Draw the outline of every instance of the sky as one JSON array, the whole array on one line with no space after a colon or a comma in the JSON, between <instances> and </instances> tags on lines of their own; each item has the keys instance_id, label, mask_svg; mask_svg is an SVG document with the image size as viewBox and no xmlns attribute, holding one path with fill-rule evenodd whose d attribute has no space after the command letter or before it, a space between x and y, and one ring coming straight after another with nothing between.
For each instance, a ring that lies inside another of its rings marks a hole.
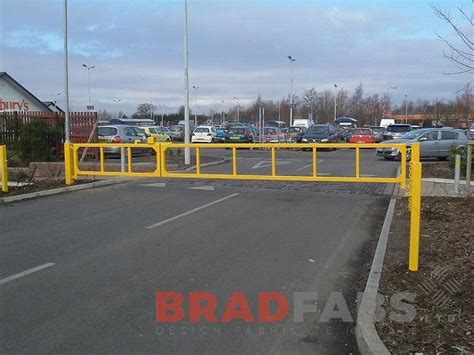
<instances>
[{"instance_id":1,"label":"sky","mask_svg":"<svg viewBox=\"0 0 474 355\"><path fill-rule=\"evenodd\" d=\"M457 91L472 79L465 75L445 75L457 69L443 57L443 43L437 38L439 34L456 43L457 39L446 23L436 17L430 5L435 5L450 12L456 20L458 6L470 13L474 10L472 0L312 0L188 0L189 39L189 83L191 88L190 105L198 112L226 109L238 102L242 105L252 102L260 94L263 99L279 99L289 95L291 75L288 55L294 56L293 71L294 92L298 94L312 87L319 91L333 88L334 84L351 92L357 85L362 84L366 95L385 93L391 86L390 94L395 103L402 102L406 94L411 99L452 99ZM96 109L133 113L139 103L152 102L156 111L174 112L184 101L184 0L68 0L70 102L71 110L84 110L88 102L88 86L87 71L82 64L96 67L90 71L91 100ZM64 107L64 42L63 0L0 0L0 71L5 71L45 102L55 100Z\"/></svg>"}]
</instances>

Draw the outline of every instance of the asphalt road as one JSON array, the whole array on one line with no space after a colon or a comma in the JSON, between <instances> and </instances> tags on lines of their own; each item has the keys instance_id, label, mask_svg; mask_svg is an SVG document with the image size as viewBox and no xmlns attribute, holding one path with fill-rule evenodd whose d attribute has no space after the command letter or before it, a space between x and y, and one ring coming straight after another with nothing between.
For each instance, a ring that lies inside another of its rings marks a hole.
<instances>
[{"instance_id":1,"label":"asphalt road","mask_svg":"<svg viewBox=\"0 0 474 355\"><path fill-rule=\"evenodd\" d=\"M353 331L354 323L335 320L320 322L317 315L307 314L303 323L295 322L291 315L277 324L247 323L237 320L227 323L157 323L155 319L155 292L160 291L177 291L186 294L192 291L213 291L219 299L218 315L233 291L245 291L253 311L257 315L257 293L263 291L281 291L292 301L295 292L319 292L318 309L323 310L330 292L341 292L354 317L357 286L371 257L369 247L377 237L389 199L379 187L368 188L357 184L273 183L249 183L201 181L162 181L142 180L100 189L82 191L0 207L0 300L0 353L122 353L126 352L163 353L332 353L336 354L357 352ZM307 157L288 152L284 157L297 169L303 166ZM320 158L334 156L349 164L349 151L322 153ZM395 165L390 162L382 162L382 167L369 167L374 172L394 173ZM241 152L248 155L245 164L251 168L256 164L254 152ZM324 160L328 167L342 165Z\"/></svg>"}]
</instances>

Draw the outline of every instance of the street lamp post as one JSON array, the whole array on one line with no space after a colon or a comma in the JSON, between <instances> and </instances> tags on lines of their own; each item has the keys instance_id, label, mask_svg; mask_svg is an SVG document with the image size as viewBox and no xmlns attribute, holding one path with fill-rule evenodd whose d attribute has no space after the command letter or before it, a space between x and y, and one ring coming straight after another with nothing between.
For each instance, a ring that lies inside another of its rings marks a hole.
<instances>
[{"instance_id":1,"label":"street lamp post","mask_svg":"<svg viewBox=\"0 0 474 355\"><path fill-rule=\"evenodd\" d=\"M404 123L408 123L408 116L407 111L408 113L407 106L407 94L405 94L405 120L406 122Z\"/></svg>"},{"instance_id":2,"label":"street lamp post","mask_svg":"<svg viewBox=\"0 0 474 355\"><path fill-rule=\"evenodd\" d=\"M224 100L221 100L221 117L222 125L224 125L225 121L224 105Z\"/></svg>"},{"instance_id":3,"label":"street lamp post","mask_svg":"<svg viewBox=\"0 0 474 355\"><path fill-rule=\"evenodd\" d=\"M88 89L88 105L87 109L90 110L92 110L93 109L91 105L91 101L90 84L90 70L96 67L94 65L90 66L86 65L87 64L82 64L83 67L87 69L87 73Z\"/></svg>"},{"instance_id":4,"label":"street lamp post","mask_svg":"<svg viewBox=\"0 0 474 355\"><path fill-rule=\"evenodd\" d=\"M334 122L337 118L337 86L338 88L337 84L334 84L335 91L334 98Z\"/></svg>"},{"instance_id":5,"label":"street lamp post","mask_svg":"<svg viewBox=\"0 0 474 355\"><path fill-rule=\"evenodd\" d=\"M287 56L289 60L290 72L290 119L289 117L290 122L289 123L291 127L293 124L293 79L293 68L292 63L296 61L296 59L291 56Z\"/></svg>"},{"instance_id":6,"label":"street lamp post","mask_svg":"<svg viewBox=\"0 0 474 355\"><path fill-rule=\"evenodd\" d=\"M194 117L194 126L197 127L197 91L199 88L199 86L197 86L193 85L192 87L194 90L194 108L195 112Z\"/></svg>"},{"instance_id":7,"label":"street lamp post","mask_svg":"<svg viewBox=\"0 0 474 355\"><path fill-rule=\"evenodd\" d=\"M117 106L119 105L117 104L123 100L121 99L113 99L113 101L116 105ZM116 106L116 114L117 118L119 118L118 115L119 111L118 113L118 110Z\"/></svg>"},{"instance_id":8,"label":"street lamp post","mask_svg":"<svg viewBox=\"0 0 474 355\"><path fill-rule=\"evenodd\" d=\"M237 122L240 122L240 105L239 98L235 96L233 98L237 100Z\"/></svg>"},{"instance_id":9,"label":"street lamp post","mask_svg":"<svg viewBox=\"0 0 474 355\"><path fill-rule=\"evenodd\" d=\"M61 95L60 94L59 92L58 94L56 94L52 96L53 100L53 102L56 112L57 110L57 100L56 98Z\"/></svg>"},{"instance_id":10,"label":"street lamp post","mask_svg":"<svg viewBox=\"0 0 474 355\"><path fill-rule=\"evenodd\" d=\"M164 110L167 106L163 104L164 105L160 105L158 106L162 108L161 117L161 126L164 127Z\"/></svg>"},{"instance_id":11,"label":"street lamp post","mask_svg":"<svg viewBox=\"0 0 474 355\"><path fill-rule=\"evenodd\" d=\"M190 141L190 136L189 113L189 86L188 53L188 2L189 1L185 0L184 5L185 5L184 12L184 26L185 24L184 33L184 60L185 66L184 70L185 78L185 126L184 135L185 133L184 142L187 146L185 148L185 165L189 165L191 161L190 156L190 149L189 145Z\"/></svg>"},{"instance_id":12,"label":"street lamp post","mask_svg":"<svg viewBox=\"0 0 474 355\"><path fill-rule=\"evenodd\" d=\"M65 111L65 143L71 143L70 138L70 133L69 110L69 95L68 64L68 27L67 0L64 0L64 71L65 83L64 81L65 87L65 106L66 104Z\"/></svg>"}]
</instances>

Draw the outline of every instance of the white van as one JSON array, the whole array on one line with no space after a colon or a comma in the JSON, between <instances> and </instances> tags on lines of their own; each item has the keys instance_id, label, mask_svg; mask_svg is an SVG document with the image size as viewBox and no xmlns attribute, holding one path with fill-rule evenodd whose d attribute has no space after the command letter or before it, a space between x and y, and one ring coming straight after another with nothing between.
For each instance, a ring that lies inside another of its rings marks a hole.
<instances>
[{"instance_id":1,"label":"white van","mask_svg":"<svg viewBox=\"0 0 474 355\"><path fill-rule=\"evenodd\" d=\"M395 124L395 120L393 119L381 119L380 126L381 127L386 128L390 125L391 125Z\"/></svg>"},{"instance_id":2,"label":"white van","mask_svg":"<svg viewBox=\"0 0 474 355\"><path fill-rule=\"evenodd\" d=\"M305 127L306 129L310 127L310 126L314 124L314 122L309 119L294 119L293 122L293 126L300 127Z\"/></svg>"}]
</instances>

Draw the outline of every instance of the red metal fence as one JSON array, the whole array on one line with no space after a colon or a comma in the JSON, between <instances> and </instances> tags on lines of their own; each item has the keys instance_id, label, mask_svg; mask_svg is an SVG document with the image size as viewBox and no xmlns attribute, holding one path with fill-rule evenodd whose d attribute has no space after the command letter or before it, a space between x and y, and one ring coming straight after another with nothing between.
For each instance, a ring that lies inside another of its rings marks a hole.
<instances>
[{"instance_id":1,"label":"red metal fence","mask_svg":"<svg viewBox=\"0 0 474 355\"><path fill-rule=\"evenodd\" d=\"M65 114L60 112L21 111L16 111L12 112L0 112L0 144L5 144L8 146L16 146L21 142L22 129L24 125L30 122L34 119L39 119L45 121L50 127L58 129L64 137L64 120ZM98 121L98 117L96 112L70 112L69 115L71 130L71 139L73 143L86 143L90 137L94 126ZM62 152L62 142L58 142L50 138L50 144L55 147L57 152ZM95 130L90 142L97 142L97 130Z\"/></svg>"}]
</instances>

